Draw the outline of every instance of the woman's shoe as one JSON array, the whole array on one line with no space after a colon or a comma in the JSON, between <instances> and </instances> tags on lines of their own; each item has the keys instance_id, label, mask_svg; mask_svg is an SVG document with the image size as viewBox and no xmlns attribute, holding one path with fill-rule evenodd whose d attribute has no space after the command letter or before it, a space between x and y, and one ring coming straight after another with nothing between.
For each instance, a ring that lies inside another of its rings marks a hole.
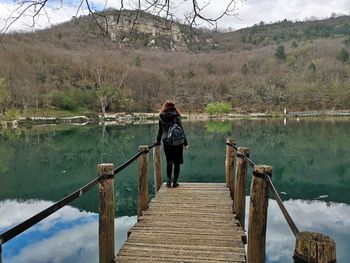
<instances>
[{"instance_id":1,"label":"woman's shoe","mask_svg":"<svg viewBox=\"0 0 350 263\"><path fill-rule=\"evenodd\" d=\"M171 182L168 181L166 184L166 187L170 188L171 186Z\"/></svg>"},{"instance_id":2,"label":"woman's shoe","mask_svg":"<svg viewBox=\"0 0 350 263\"><path fill-rule=\"evenodd\" d=\"M179 186L179 183L175 182L173 184L173 188L175 188Z\"/></svg>"}]
</instances>

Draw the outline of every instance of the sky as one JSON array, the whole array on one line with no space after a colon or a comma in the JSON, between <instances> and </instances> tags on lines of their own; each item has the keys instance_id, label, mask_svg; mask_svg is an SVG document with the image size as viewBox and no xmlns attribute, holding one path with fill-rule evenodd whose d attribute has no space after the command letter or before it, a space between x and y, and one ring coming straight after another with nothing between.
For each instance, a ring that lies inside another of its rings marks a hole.
<instances>
[{"instance_id":1,"label":"sky","mask_svg":"<svg viewBox=\"0 0 350 263\"><path fill-rule=\"evenodd\" d=\"M350 15L350 0L248 0L237 0L234 11L235 16L225 17L220 20L218 24L218 28L227 28L236 29L251 26L262 21L269 23L286 19L294 21L299 20L309 19L313 17L320 18L330 17L333 13ZM87 14L87 9L85 4L79 9L78 5L80 1L76 0L49 0L45 9L41 10L41 15L37 18L34 28L32 25L31 13L27 11L27 15L13 23L9 29L10 31L19 30L30 31L34 29L39 29L70 20L72 17L77 15L77 10L79 10L78 15ZM217 17L226 7L229 0L199 0L199 4L209 3L203 10L203 14L212 18ZM14 4L23 0L0 0L0 30L6 27L6 18L12 15L16 17L16 12L12 13L18 5ZM178 19L183 20L185 16L191 9L191 0L172 0L172 10ZM92 9L100 10L105 7L120 8L120 0L90 0ZM135 0L124 0L124 7L129 9L135 6ZM205 23L200 26L208 26ZM24 6L19 11L23 10Z\"/></svg>"},{"instance_id":2,"label":"sky","mask_svg":"<svg viewBox=\"0 0 350 263\"><path fill-rule=\"evenodd\" d=\"M70 206L66 206L44 220L3 245L3 261L20 263L33 262L39 263L52 262L68 263L73 262L96 263L98 253L98 214L84 211ZM350 233L350 206L346 204L327 202L320 200L287 200L284 204L298 227L302 231L312 231L329 235L337 244L337 262L345 262L350 256L350 245L348 241ZM270 199L268 210L267 235L267 262L291 262L295 243L295 239L275 200ZM12 226L17 224L53 204L51 201L33 200L23 201L13 200L0 201L0 233ZM126 239L128 230L137 222L136 216L130 217L120 217L115 220L116 238L116 249L118 250ZM246 205L246 227L248 223L249 205ZM247 195L245 204L249 204L249 199Z\"/></svg>"}]
</instances>

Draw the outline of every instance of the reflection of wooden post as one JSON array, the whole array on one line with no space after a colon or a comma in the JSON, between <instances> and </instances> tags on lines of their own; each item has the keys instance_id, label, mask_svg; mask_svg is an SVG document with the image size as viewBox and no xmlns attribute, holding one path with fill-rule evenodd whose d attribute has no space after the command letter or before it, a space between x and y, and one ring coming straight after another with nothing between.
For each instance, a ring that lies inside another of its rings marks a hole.
<instances>
[{"instance_id":1,"label":"reflection of wooden post","mask_svg":"<svg viewBox=\"0 0 350 263\"><path fill-rule=\"evenodd\" d=\"M138 159L138 176L139 180L138 187L138 196L137 211L137 215L138 217L142 215L142 211L146 210L148 207L148 158L149 154L147 153L143 153ZM140 146L139 149L141 151L149 151L148 146Z\"/></svg>"},{"instance_id":2,"label":"reflection of wooden post","mask_svg":"<svg viewBox=\"0 0 350 263\"><path fill-rule=\"evenodd\" d=\"M236 168L236 178L234 195L234 209L233 209L243 229L245 229L245 200L246 202L245 193L247 173L247 167L248 163L246 159L243 158L243 155L249 157L250 153L250 149L243 147L239 147L237 151Z\"/></svg>"},{"instance_id":3,"label":"reflection of wooden post","mask_svg":"<svg viewBox=\"0 0 350 263\"><path fill-rule=\"evenodd\" d=\"M325 235L319 233L307 232L299 232L296 236L296 240L294 256L294 262L297 263L302 262L325 263L336 262L336 243L329 237Z\"/></svg>"},{"instance_id":4,"label":"reflection of wooden post","mask_svg":"<svg viewBox=\"0 0 350 263\"><path fill-rule=\"evenodd\" d=\"M105 177L100 180L99 187L99 262L102 263L112 262L115 256L115 230L114 226L115 214L114 182L114 168L113 164L99 164L97 168L99 175L104 175Z\"/></svg>"},{"instance_id":5,"label":"reflection of wooden post","mask_svg":"<svg viewBox=\"0 0 350 263\"><path fill-rule=\"evenodd\" d=\"M226 186L229 188L230 192L232 198L234 198L234 165L235 149L231 146L227 145L226 148ZM230 144L235 144L236 140L237 139L231 138L229 138L225 141Z\"/></svg>"},{"instance_id":6,"label":"reflection of wooden post","mask_svg":"<svg viewBox=\"0 0 350 263\"><path fill-rule=\"evenodd\" d=\"M156 145L153 149L153 153L154 169L154 176L155 194L156 194L160 188L162 184L162 171L160 155L160 145Z\"/></svg>"},{"instance_id":7,"label":"reflection of wooden post","mask_svg":"<svg viewBox=\"0 0 350 263\"><path fill-rule=\"evenodd\" d=\"M265 255L266 234L267 214L268 202L269 186L265 176L272 176L272 167L262 165L258 165L254 167L253 175L254 174L251 185L250 194L250 207L249 214L248 237L248 263L265 263L266 253Z\"/></svg>"}]
</instances>

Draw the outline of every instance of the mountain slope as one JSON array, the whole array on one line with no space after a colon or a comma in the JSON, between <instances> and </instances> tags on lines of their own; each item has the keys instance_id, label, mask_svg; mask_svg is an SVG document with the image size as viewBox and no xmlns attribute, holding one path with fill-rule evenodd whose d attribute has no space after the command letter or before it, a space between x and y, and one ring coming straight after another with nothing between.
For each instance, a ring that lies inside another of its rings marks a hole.
<instances>
[{"instance_id":1,"label":"mountain slope","mask_svg":"<svg viewBox=\"0 0 350 263\"><path fill-rule=\"evenodd\" d=\"M349 50L348 25L349 17L332 18L327 20L292 23L287 21L269 25L262 25L227 33L195 29L191 31L186 25L176 24L176 30L170 32L166 21L144 13L137 20L137 26L128 23L128 17L124 17L120 26L112 23L115 17L110 16L109 34L101 36L101 31L89 15L37 32L6 35L3 39L3 47L0 51L0 59L8 63L0 63L0 78L5 79L1 88L11 94L11 100L1 104L1 109L17 108L23 111L31 107L75 110L83 108L93 111L99 111L103 108L108 111L153 111L167 99L174 99L181 108L190 111L201 111L209 102L226 100L239 111L279 111L286 107L291 110L326 109L350 109L350 72L349 57L345 57ZM241 41L248 37L265 39L257 42ZM275 34L284 34L283 38L274 39ZM322 28L327 28L329 34L322 33ZM320 29L311 33L310 28ZM276 58L277 48L281 53ZM295 38L295 32L302 32ZM174 31L178 40L174 41ZM125 29L134 28L131 32Z\"/></svg>"}]
</instances>

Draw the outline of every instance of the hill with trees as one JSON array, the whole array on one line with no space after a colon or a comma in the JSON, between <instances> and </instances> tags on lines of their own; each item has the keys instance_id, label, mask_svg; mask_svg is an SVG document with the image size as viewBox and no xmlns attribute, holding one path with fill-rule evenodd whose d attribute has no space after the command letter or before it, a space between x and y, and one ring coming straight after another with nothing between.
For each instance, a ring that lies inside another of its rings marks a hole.
<instances>
[{"instance_id":1,"label":"hill with trees","mask_svg":"<svg viewBox=\"0 0 350 263\"><path fill-rule=\"evenodd\" d=\"M30 33L13 33L4 35L1 40L0 57L0 111L9 113L19 111L24 115L33 113L33 109L58 109L67 110L77 113L119 111L153 111L159 108L165 99L171 99L178 103L182 110L194 112L203 111L208 104L224 101L230 104L233 109L240 112L263 111L281 111L285 107L291 110L350 109L350 66L349 61L350 39L350 16L332 17L326 20L298 22L283 21L272 24L261 23L252 27L232 32L224 32L205 29L193 29L178 23L166 21L148 14L143 13L137 21L125 18L119 25L109 16L108 34L102 32L90 16L75 18L68 22L43 30Z\"/></svg>"}]
</instances>

